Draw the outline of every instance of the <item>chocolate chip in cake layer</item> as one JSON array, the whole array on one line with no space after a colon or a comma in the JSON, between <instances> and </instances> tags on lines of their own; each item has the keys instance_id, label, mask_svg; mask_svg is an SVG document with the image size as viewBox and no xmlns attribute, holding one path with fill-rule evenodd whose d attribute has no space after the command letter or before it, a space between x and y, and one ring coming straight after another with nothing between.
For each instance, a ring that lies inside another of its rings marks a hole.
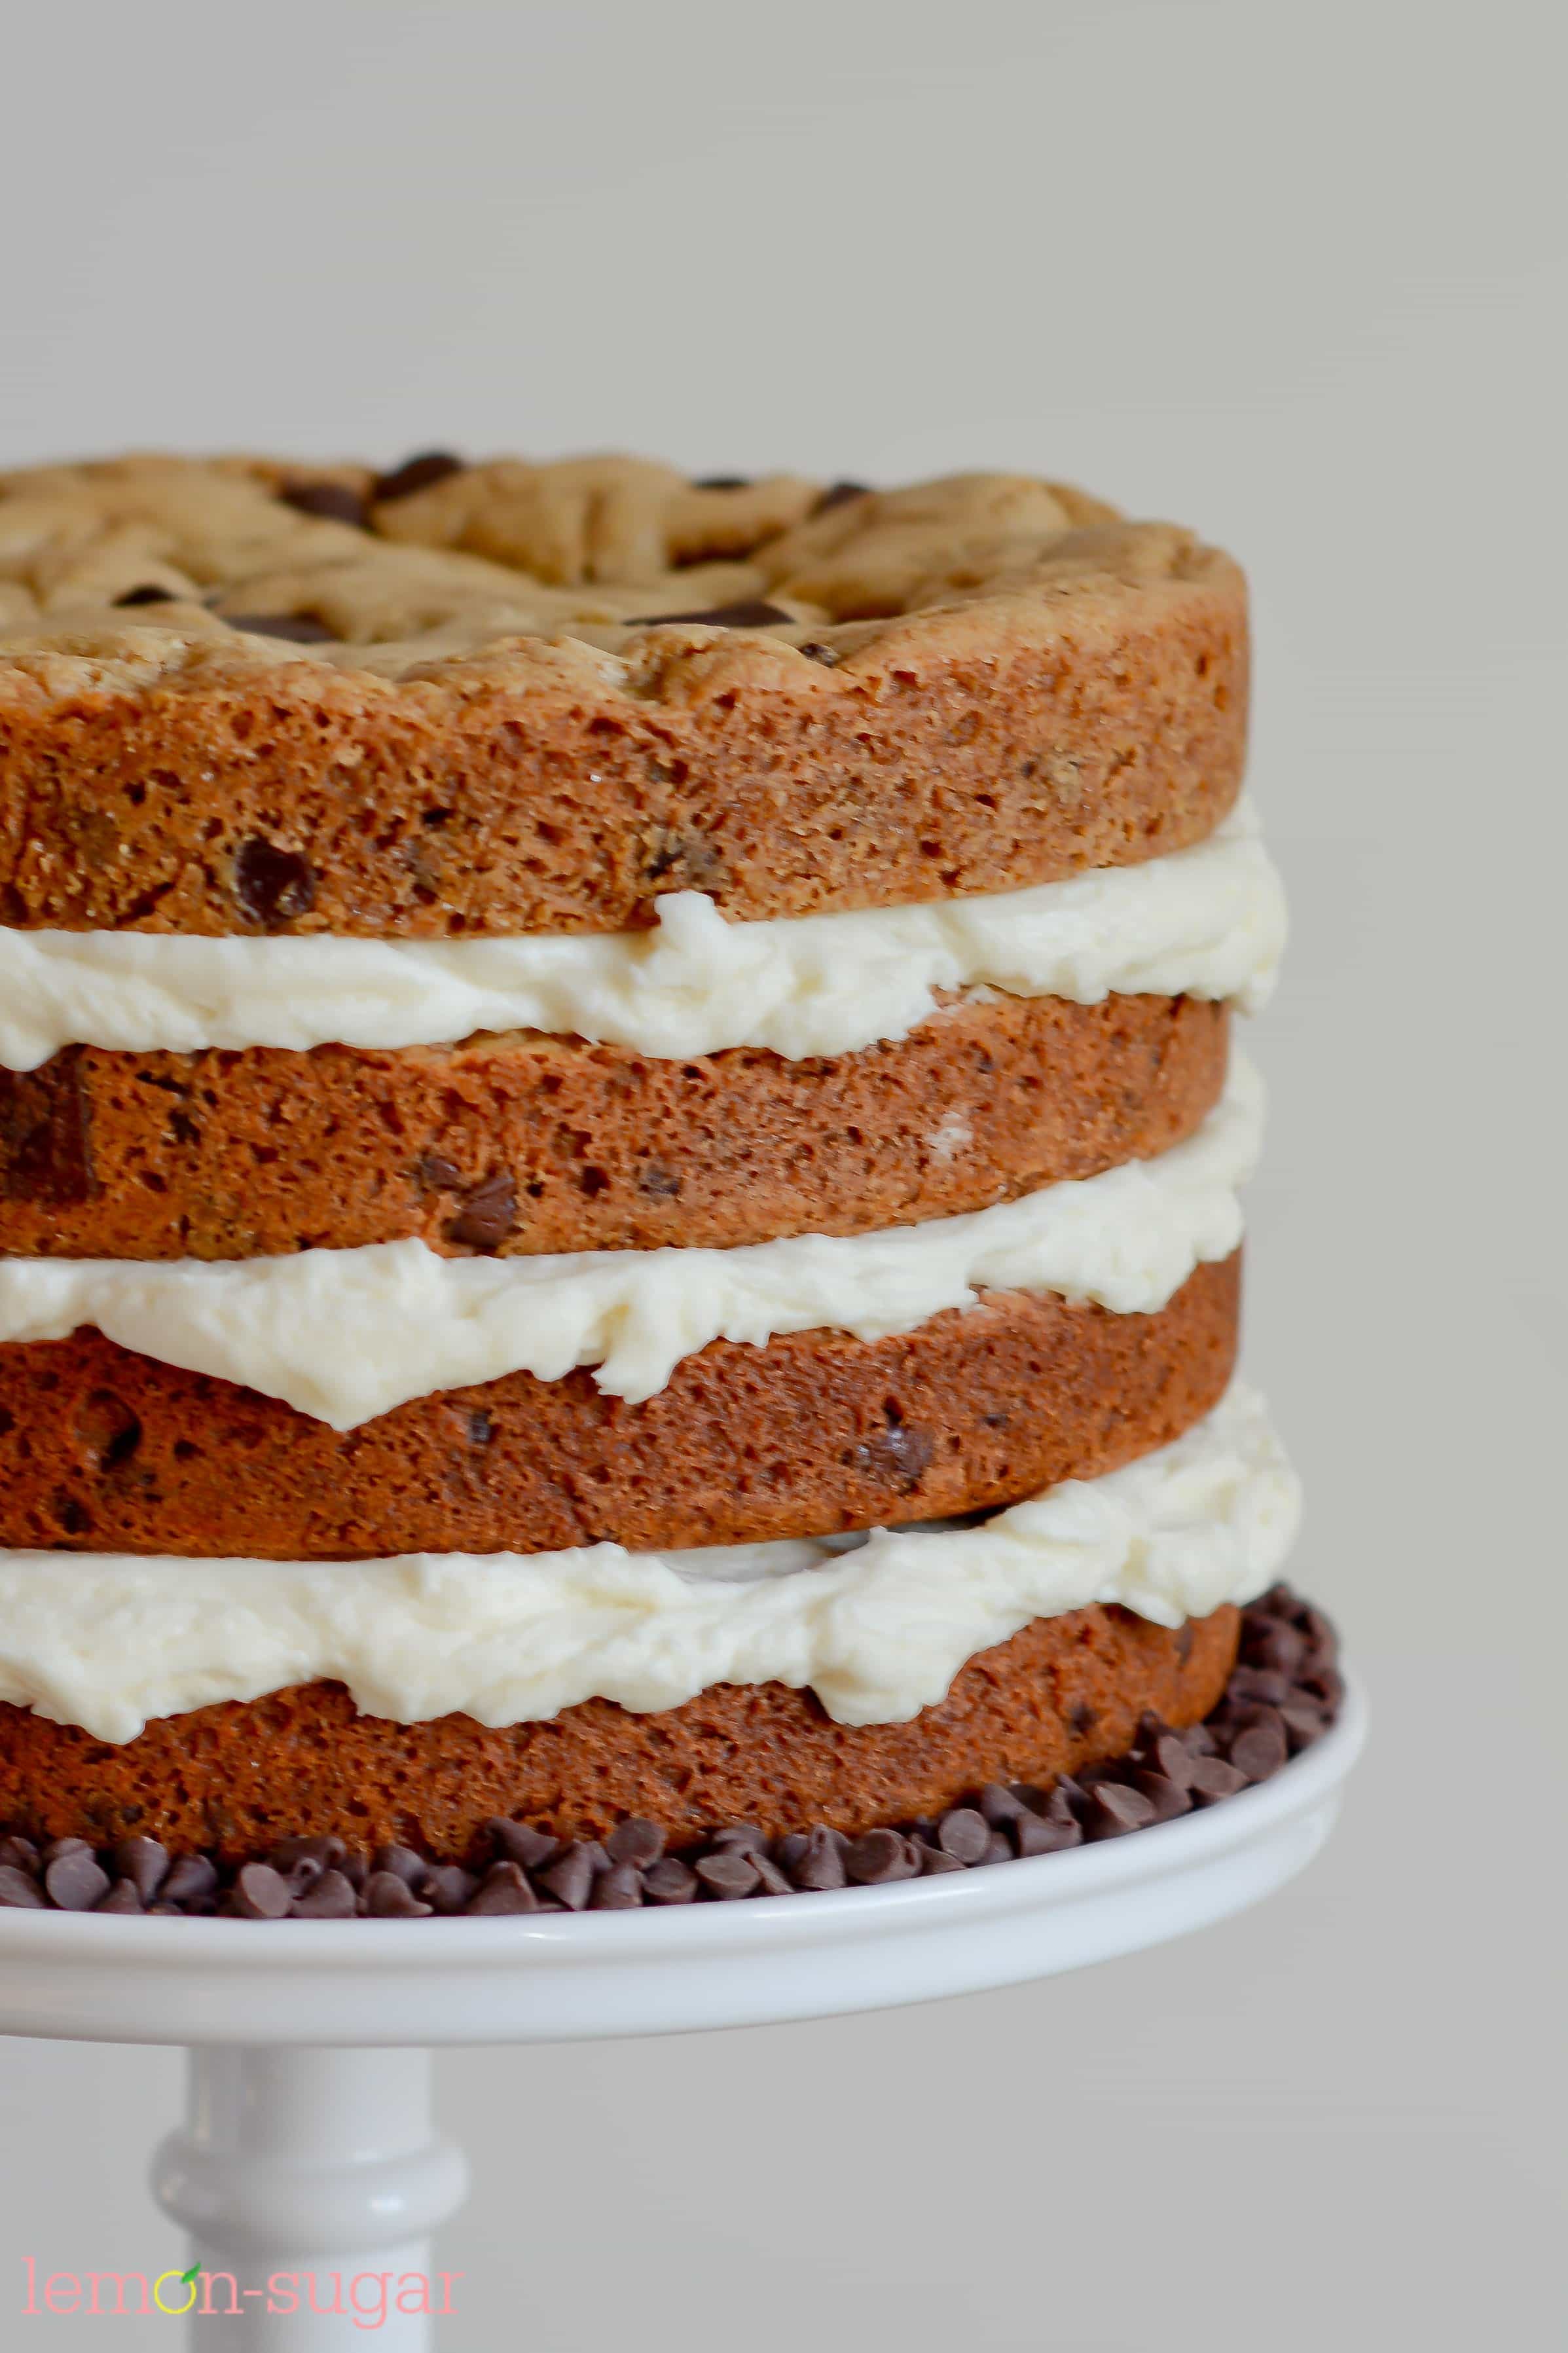
<instances>
[{"instance_id":1,"label":"chocolate chip in cake layer","mask_svg":"<svg viewBox=\"0 0 1568 2353\"><path fill-rule=\"evenodd\" d=\"M706 491L739 491L749 487L751 478L738 475L717 475L702 478L694 478L691 487Z\"/></svg>"},{"instance_id":2,"label":"chocolate chip in cake layer","mask_svg":"<svg viewBox=\"0 0 1568 2353\"><path fill-rule=\"evenodd\" d=\"M371 491L374 503L388 503L409 496L466 470L464 461L449 452L435 449L413 455L395 468L377 477Z\"/></svg>"},{"instance_id":3,"label":"chocolate chip in cake layer","mask_svg":"<svg viewBox=\"0 0 1568 2353\"><path fill-rule=\"evenodd\" d=\"M700 609L637 616L627 620L626 627L646 628L674 625L698 625L728 628L763 628L780 625L794 626L795 617L766 600L749 598Z\"/></svg>"},{"instance_id":4,"label":"chocolate chip in cake layer","mask_svg":"<svg viewBox=\"0 0 1568 2353\"><path fill-rule=\"evenodd\" d=\"M459 1213L447 1229L448 1240L479 1250L494 1250L514 1231L517 1222L518 1194L515 1179L510 1171L500 1171L488 1177L469 1192Z\"/></svg>"},{"instance_id":5,"label":"chocolate chip in cake layer","mask_svg":"<svg viewBox=\"0 0 1568 2353\"><path fill-rule=\"evenodd\" d=\"M149 606L165 602L176 601L174 591L153 583L144 583L128 589L114 598L113 602L116 607L132 607Z\"/></svg>"},{"instance_id":6,"label":"chocolate chip in cake layer","mask_svg":"<svg viewBox=\"0 0 1568 2353\"><path fill-rule=\"evenodd\" d=\"M869 486L851 480L840 480L826 487L818 497L812 510L812 514L815 518L853 500L869 494Z\"/></svg>"},{"instance_id":7,"label":"chocolate chip in cake layer","mask_svg":"<svg viewBox=\"0 0 1568 2353\"><path fill-rule=\"evenodd\" d=\"M278 494L283 503L310 517L336 521L362 528L367 523L367 505L362 494L349 484L328 481L287 480Z\"/></svg>"},{"instance_id":8,"label":"chocolate chip in cake layer","mask_svg":"<svg viewBox=\"0 0 1568 2353\"><path fill-rule=\"evenodd\" d=\"M221 617L234 629L242 633L303 644L338 642L336 632L314 617L293 615L245 615L225 614Z\"/></svg>"},{"instance_id":9,"label":"chocolate chip in cake layer","mask_svg":"<svg viewBox=\"0 0 1568 2353\"><path fill-rule=\"evenodd\" d=\"M279 928L310 911L316 896L315 874L310 863L301 854L280 847L262 838L251 837L239 845L234 859L234 889L242 912L249 921L266 929Z\"/></svg>"},{"instance_id":10,"label":"chocolate chip in cake layer","mask_svg":"<svg viewBox=\"0 0 1568 2353\"><path fill-rule=\"evenodd\" d=\"M0 1191L10 1198L64 1208L82 1207L100 1191L94 1171L91 1141L91 1103L83 1076L83 1048L68 1045L36 1071L24 1072L0 1071Z\"/></svg>"}]
</instances>

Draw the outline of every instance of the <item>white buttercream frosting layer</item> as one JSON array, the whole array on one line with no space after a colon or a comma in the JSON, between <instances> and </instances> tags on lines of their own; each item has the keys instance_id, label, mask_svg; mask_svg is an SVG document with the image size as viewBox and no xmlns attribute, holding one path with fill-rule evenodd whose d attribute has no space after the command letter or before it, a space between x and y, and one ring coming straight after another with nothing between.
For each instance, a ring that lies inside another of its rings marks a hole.
<instances>
[{"instance_id":1,"label":"white buttercream frosting layer","mask_svg":"<svg viewBox=\"0 0 1568 2353\"><path fill-rule=\"evenodd\" d=\"M1165 1153L965 1215L848 1237L803 1236L721 1250L668 1248L473 1260L443 1259L417 1240L239 1261L0 1261L0 1341L47 1341L89 1324L128 1349L272 1395L341 1430L357 1426L415 1397L526 1371L545 1381L593 1365L600 1388L638 1401L663 1388L677 1363L718 1338L761 1345L774 1335L829 1327L868 1340L911 1330L943 1310L971 1306L983 1290L1049 1292L1125 1314L1157 1311L1200 1263L1227 1257L1242 1236L1238 1189L1256 1164L1262 1131L1262 1084L1251 1064L1234 1052L1224 1096L1196 1134Z\"/></svg>"},{"instance_id":2,"label":"white buttercream frosting layer","mask_svg":"<svg viewBox=\"0 0 1568 2353\"><path fill-rule=\"evenodd\" d=\"M1165 1627L1254 1597L1279 1573L1299 1524L1300 1485L1254 1391L1237 1382L1213 1413L1174 1443L1098 1481L1067 1482L974 1526L874 1532L857 1550L819 1539L666 1555L633 1555L612 1544L538 1556L429 1556L311 1565L15 1552L0 1554L0 1697L116 1743L134 1737L147 1720L327 1678L345 1683L362 1712L408 1722L462 1712L490 1726L544 1718L595 1695L641 1713L671 1707L720 1683L809 1684L836 1721L859 1725L906 1720L940 1701L963 1663L1031 1621L1095 1603L1119 1603Z\"/></svg>"},{"instance_id":3,"label":"white buttercream frosting layer","mask_svg":"<svg viewBox=\"0 0 1568 2353\"><path fill-rule=\"evenodd\" d=\"M710 900L692 892L662 897L655 930L617 934L407 942L334 937L208 938L131 934L0 930L0 1065L28 1070L68 1043L136 1051L270 1047L301 1050L327 1043L391 1049L459 1039L478 1031L530 1029L614 1043L676 1060L734 1047L764 1048L792 1059L844 1053L902 1037L931 1014L940 992L992 987L1012 995L1096 1001L1111 993L1183 994L1259 1007L1273 983L1285 936L1284 893L1245 805L1205 842L1141 865L1105 869L1016 892L769 922L727 924Z\"/></svg>"}]
</instances>

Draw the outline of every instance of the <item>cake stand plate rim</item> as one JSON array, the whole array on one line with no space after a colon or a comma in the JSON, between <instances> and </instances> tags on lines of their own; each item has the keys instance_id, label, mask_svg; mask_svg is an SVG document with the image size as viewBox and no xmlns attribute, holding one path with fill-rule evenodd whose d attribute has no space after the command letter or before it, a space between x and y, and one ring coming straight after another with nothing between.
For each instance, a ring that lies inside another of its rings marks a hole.
<instances>
[{"instance_id":1,"label":"cake stand plate rim","mask_svg":"<svg viewBox=\"0 0 1568 2353\"><path fill-rule=\"evenodd\" d=\"M1020 1982L1144 1948L1228 1916L1271 1893L1311 1861L1333 1824L1344 1782L1365 1742L1368 1707L1359 1684L1350 1678L1335 1726L1268 1780L1203 1811L1122 1838L1039 1858L874 1889L634 1912L340 1923L128 1918L22 1909L0 1911L0 2033L132 2042L382 2047L591 2039L752 2024L890 2007Z\"/></svg>"}]
</instances>

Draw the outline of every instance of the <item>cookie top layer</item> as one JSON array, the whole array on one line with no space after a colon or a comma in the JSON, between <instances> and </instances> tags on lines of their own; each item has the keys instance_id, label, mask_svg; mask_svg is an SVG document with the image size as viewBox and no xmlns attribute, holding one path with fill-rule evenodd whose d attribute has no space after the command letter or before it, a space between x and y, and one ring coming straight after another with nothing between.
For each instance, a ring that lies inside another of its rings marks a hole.
<instances>
[{"instance_id":1,"label":"cookie top layer","mask_svg":"<svg viewBox=\"0 0 1568 2353\"><path fill-rule=\"evenodd\" d=\"M617 928L647 921L659 892L697 886L744 918L1006 889L1163 852L1212 830L1239 786L1246 710L1246 591L1236 565L1174 525L1129 522L1080 491L1020 476L973 474L888 492L791 479L700 483L643 459L414 461L396 472L145 456L0 475L0 914L13 924L201 932L310 930L393 935Z\"/></svg>"}]
</instances>

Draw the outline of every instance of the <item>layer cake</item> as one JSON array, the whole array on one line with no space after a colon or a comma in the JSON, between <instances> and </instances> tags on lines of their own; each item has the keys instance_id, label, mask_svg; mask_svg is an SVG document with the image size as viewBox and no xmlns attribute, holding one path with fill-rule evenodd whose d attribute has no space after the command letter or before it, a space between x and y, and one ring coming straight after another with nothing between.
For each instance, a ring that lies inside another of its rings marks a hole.
<instances>
[{"instance_id":1,"label":"layer cake","mask_svg":"<svg viewBox=\"0 0 1568 2353\"><path fill-rule=\"evenodd\" d=\"M1338 1700L1331 1630L1276 1584L1296 1527L1297 1486L1258 1398L1236 1377L1243 1185L1260 1142L1259 1082L1230 1035L1273 984L1284 908L1242 786L1248 665L1244 584L1228 557L1058 483L978 474L883 491L780 478L700 482L639 459L461 462L432 452L396 470L141 457L0 475L0 1900L311 1916L680 1901L907 1876L1136 1829L1244 1787L1321 1731Z\"/></svg>"}]
</instances>

